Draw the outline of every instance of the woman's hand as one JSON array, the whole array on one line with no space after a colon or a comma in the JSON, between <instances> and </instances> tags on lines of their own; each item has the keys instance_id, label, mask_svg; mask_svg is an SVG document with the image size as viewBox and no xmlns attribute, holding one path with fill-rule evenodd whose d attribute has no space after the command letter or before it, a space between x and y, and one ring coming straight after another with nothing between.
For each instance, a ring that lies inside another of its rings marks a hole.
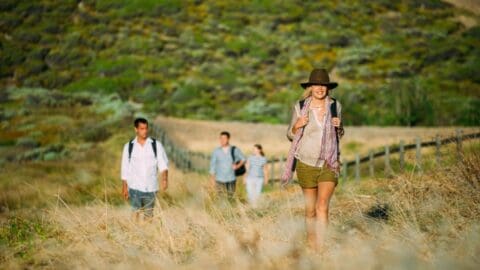
<instances>
[{"instance_id":1,"label":"woman's hand","mask_svg":"<svg viewBox=\"0 0 480 270\"><path fill-rule=\"evenodd\" d=\"M309 120L309 118L307 114L306 116L302 116L298 118L298 119L294 125L293 129L293 133L296 133L297 130L307 125Z\"/></svg>"},{"instance_id":2,"label":"woman's hand","mask_svg":"<svg viewBox=\"0 0 480 270\"><path fill-rule=\"evenodd\" d=\"M332 121L333 126L338 127L340 127L341 122L340 118L336 117L334 117L333 116Z\"/></svg>"}]
</instances>

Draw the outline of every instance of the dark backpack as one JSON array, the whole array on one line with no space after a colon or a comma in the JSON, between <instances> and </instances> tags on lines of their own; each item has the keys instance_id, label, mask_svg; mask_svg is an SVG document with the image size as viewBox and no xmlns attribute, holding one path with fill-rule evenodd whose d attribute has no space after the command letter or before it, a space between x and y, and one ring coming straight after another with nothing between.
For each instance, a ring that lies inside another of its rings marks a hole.
<instances>
[{"instance_id":1,"label":"dark backpack","mask_svg":"<svg viewBox=\"0 0 480 270\"><path fill-rule=\"evenodd\" d=\"M235 170L235 176L240 176L244 174L245 174L246 170L245 164L242 165L242 166ZM232 159L234 164L237 164L241 161L235 162L235 160L234 151L236 147L234 146L232 146L231 149L231 153Z\"/></svg>"},{"instance_id":2,"label":"dark backpack","mask_svg":"<svg viewBox=\"0 0 480 270\"><path fill-rule=\"evenodd\" d=\"M330 107L330 109L332 117L336 117L338 116L336 103L336 99L330 97L333 101L333 102ZM337 158L339 158L340 154L339 142L338 133L338 129L339 128L335 127L336 141L338 151L337 152L338 154ZM304 106L305 102L305 100L300 100L299 102L300 110L302 110ZM297 160L295 158L294 161L292 168L292 171L295 171L296 165Z\"/></svg>"},{"instance_id":3,"label":"dark backpack","mask_svg":"<svg viewBox=\"0 0 480 270\"><path fill-rule=\"evenodd\" d=\"M130 163L131 158L132 150L133 152L134 140L136 139L132 139L129 143L128 150L128 159ZM151 137L152 141L151 146L152 146L154 153L156 159L157 157L157 150L156 139L152 138Z\"/></svg>"}]
</instances>

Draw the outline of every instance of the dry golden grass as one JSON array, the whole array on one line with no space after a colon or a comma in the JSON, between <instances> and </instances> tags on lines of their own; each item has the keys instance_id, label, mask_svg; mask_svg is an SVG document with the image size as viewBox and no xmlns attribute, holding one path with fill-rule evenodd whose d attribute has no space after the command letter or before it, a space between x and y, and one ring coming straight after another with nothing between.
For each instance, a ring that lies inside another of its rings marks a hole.
<instances>
[{"instance_id":1,"label":"dry golden grass","mask_svg":"<svg viewBox=\"0 0 480 270\"><path fill-rule=\"evenodd\" d=\"M126 132L111 137L106 141L80 149L73 144L68 146L74 154L67 160L9 163L2 164L0 178L0 269L41 268L84 268L105 269L115 268L194 269L244 269L248 268L271 269L401 269L474 268L479 265L480 239L480 158L477 145L470 150L470 144L466 144L466 156L463 163L456 164L451 156L454 145L444 149L445 166L424 174L414 174L408 171L388 179L373 179L356 184L351 181L340 185L332 199L331 210L331 224L325 252L319 256L305 249L303 218L303 200L299 186L293 185L283 191L277 184L267 187L258 209L252 209L244 203L244 194L240 184L238 201L231 204L215 195L207 186L207 175L181 172L172 166L170 172L171 186L166 194L159 194L154 218L151 223L137 223L132 220L129 206L120 199L119 169L121 146L131 137ZM218 133L225 128L233 132L233 143L245 148L257 141L265 145L267 152L285 154L288 143L284 137L285 126L161 119L161 126L168 129L170 138L193 150L210 152L217 143ZM392 139L393 135L406 139L412 131L435 134L435 129L406 129L355 128L347 127L347 135L354 137L356 129L359 135L348 143L360 141L354 148L359 151L368 146L375 147ZM188 136L195 137L190 146ZM427 151L425 161L432 158ZM413 159L410 151L406 159ZM453 132L453 128L443 132Z\"/></svg>"},{"instance_id":2,"label":"dry golden grass","mask_svg":"<svg viewBox=\"0 0 480 270\"><path fill-rule=\"evenodd\" d=\"M231 143L238 146L246 153L252 153L253 144L258 143L263 145L267 156L285 156L289 149L290 144L286 138L287 125L279 125L235 122L190 120L164 117L158 117L155 122L157 124L166 131L168 135L176 144L196 152L210 153L218 144L218 136L221 131L226 130L232 134L232 138ZM446 137L454 136L456 128L461 128L465 134L473 132L480 132L480 128L462 127L416 127L412 128L402 127L375 127L345 126L345 137L341 140L342 158L349 160L353 159L356 152L363 154L368 153L369 149L376 149L387 144L398 144L402 139L407 143L414 143L416 135L420 137L424 140L433 140L436 134Z\"/></svg>"},{"instance_id":3,"label":"dry golden grass","mask_svg":"<svg viewBox=\"0 0 480 270\"><path fill-rule=\"evenodd\" d=\"M480 2L477 0L444 0L444 1L464 10L468 11L476 15L480 15Z\"/></svg>"},{"instance_id":4,"label":"dry golden grass","mask_svg":"<svg viewBox=\"0 0 480 270\"><path fill-rule=\"evenodd\" d=\"M466 156L464 162L421 175L406 173L389 180L381 179L364 181L357 185L349 183L337 190L331 204L331 223L325 252L321 255L313 254L304 248L303 209L303 199L298 186L291 186L285 190L276 189L265 194L259 209L252 209L240 202L231 204L211 193L208 188L206 175L185 174L172 168L171 186L168 194L159 195L154 220L150 223L137 223L131 220L131 213L127 206L115 207L108 203L109 197L100 198L94 203L84 206L71 206L58 197L41 217L56 232L47 239L38 239L35 244L35 251L28 262L30 266L51 268L108 269L112 268L193 269L205 268L212 269L363 269L475 269L480 263L477 255L480 251L480 155L476 151ZM10 250L3 250L2 268L12 269L26 265Z\"/></svg>"}]
</instances>

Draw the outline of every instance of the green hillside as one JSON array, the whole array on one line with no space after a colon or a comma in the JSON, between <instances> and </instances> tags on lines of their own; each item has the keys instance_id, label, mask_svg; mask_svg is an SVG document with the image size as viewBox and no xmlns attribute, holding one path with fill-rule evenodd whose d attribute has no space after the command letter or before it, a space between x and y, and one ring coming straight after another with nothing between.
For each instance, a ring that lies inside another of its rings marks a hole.
<instances>
[{"instance_id":1,"label":"green hillside","mask_svg":"<svg viewBox=\"0 0 480 270\"><path fill-rule=\"evenodd\" d=\"M299 97L301 90L298 83L306 79L312 67L327 67L341 84L333 95L343 102L345 124L353 125L480 125L480 33L479 18L467 10L461 10L441 1L423 0L385 1L200 1L145 0L63 1L46 0L32 1L1 0L0 5L0 87L5 89L11 86L34 87L71 92L116 93L123 99L143 103L146 112L190 118L277 122L287 122L292 102ZM473 24L462 23L459 17L468 18Z\"/></svg>"}]
</instances>

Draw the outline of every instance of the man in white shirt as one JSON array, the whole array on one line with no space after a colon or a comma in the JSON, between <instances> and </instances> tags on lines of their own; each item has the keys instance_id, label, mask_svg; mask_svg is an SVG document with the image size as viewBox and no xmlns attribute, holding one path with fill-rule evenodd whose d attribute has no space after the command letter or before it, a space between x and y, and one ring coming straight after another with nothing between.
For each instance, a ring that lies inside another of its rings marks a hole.
<instances>
[{"instance_id":1,"label":"man in white shirt","mask_svg":"<svg viewBox=\"0 0 480 270\"><path fill-rule=\"evenodd\" d=\"M136 218L139 219L139 212L143 211L146 218L151 218L153 215L153 210L156 192L159 190L158 177L159 170L161 174L161 188L165 191L168 186L168 159L161 143L152 138L148 137L148 121L143 118L138 118L134 121L136 138L124 145L122 157L121 170L121 178L123 182L122 192L125 200L129 199L132 208L135 212Z\"/></svg>"}]
</instances>

